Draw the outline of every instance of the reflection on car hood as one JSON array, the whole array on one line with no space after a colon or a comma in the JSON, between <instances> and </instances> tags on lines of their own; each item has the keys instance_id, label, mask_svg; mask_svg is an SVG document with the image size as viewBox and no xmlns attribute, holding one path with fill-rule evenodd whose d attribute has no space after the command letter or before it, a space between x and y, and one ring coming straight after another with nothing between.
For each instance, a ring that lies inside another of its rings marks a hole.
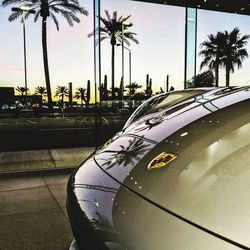
<instances>
[{"instance_id":1,"label":"reflection on car hood","mask_svg":"<svg viewBox=\"0 0 250 250\"><path fill-rule=\"evenodd\" d=\"M134 123L119 133L98 150L94 158L97 164L108 174L114 178L124 186L136 193L157 204L163 208L178 214L210 230L250 247L250 240L248 236L250 229L249 223L245 224L245 220L250 220L248 209L239 214L240 207L243 202L249 202L245 208L249 208L250 202L247 190L249 190L250 164L249 160L242 162L241 158L246 159L245 155L250 153L249 143L250 139L249 116L249 99L250 95L249 88L241 88L197 102L197 99L175 112L162 111L152 114ZM162 153L173 154L175 159L163 163ZM153 165L159 164L160 168L148 169Z\"/></svg>"},{"instance_id":2,"label":"reflection on car hood","mask_svg":"<svg viewBox=\"0 0 250 250\"><path fill-rule=\"evenodd\" d=\"M169 115L172 113L176 113L176 111L181 110L183 111L218 97L237 89L237 87L222 87L218 88L202 88L190 89L183 91L176 91L164 93L154 96L149 99L139 106L133 113L129 118L123 128L127 128L136 121L145 120L149 117L153 115L154 116L160 114L162 110Z\"/></svg>"}]
</instances>

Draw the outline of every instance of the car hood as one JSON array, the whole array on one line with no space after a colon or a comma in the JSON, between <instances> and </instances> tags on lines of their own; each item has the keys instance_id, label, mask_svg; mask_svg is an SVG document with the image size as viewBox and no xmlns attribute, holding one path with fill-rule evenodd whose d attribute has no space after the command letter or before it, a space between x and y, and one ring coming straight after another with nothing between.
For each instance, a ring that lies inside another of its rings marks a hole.
<instances>
[{"instance_id":1,"label":"car hood","mask_svg":"<svg viewBox=\"0 0 250 250\"><path fill-rule=\"evenodd\" d=\"M250 161L240 162L241 157L246 159L245 155L250 153L249 143L250 139L249 114L249 89L243 88L211 100L196 104L192 103L192 106L171 113L163 111L149 116L136 122L116 135L97 151L93 160L110 176L125 187L168 212L194 223L245 246L250 247L250 240L248 236L250 229L250 224L244 222L250 220L249 208L250 204L249 194L250 186L249 182L250 174Z\"/></svg>"},{"instance_id":2,"label":"car hood","mask_svg":"<svg viewBox=\"0 0 250 250\"><path fill-rule=\"evenodd\" d=\"M71 175L68 184L68 196L67 201L70 220L79 234L75 234L78 243L83 249L108 249L112 250L139 249L149 250L154 249L167 249L176 250L183 249L188 250L199 249L208 250L212 249L231 250L238 250L239 243L234 243L202 227L184 219L177 215L169 212L139 195L136 194L107 174L96 164L94 158L90 158L78 169ZM85 246L89 243L89 248Z\"/></svg>"}]
</instances>

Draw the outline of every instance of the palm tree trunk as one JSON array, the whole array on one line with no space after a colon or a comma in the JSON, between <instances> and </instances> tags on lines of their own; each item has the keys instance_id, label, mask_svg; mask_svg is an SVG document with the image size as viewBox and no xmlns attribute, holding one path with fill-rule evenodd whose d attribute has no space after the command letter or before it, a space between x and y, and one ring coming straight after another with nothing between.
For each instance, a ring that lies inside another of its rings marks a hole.
<instances>
[{"instance_id":1,"label":"palm tree trunk","mask_svg":"<svg viewBox=\"0 0 250 250\"><path fill-rule=\"evenodd\" d=\"M229 71L228 67L226 67L226 86L228 87L230 84L230 69Z\"/></svg>"},{"instance_id":2,"label":"palm tree trunk","mask_svg":"<svg viewBox=\"0 0 250 250\"><path fill-rule=\"evenodd\" d=\"M114 90L115 84L115 45L112 45L112 51L111 66L112 82L112 98L114 101L115 97L115 88Z\"/></svg>"},{"instance_id":3,"label":"palm tree trunk","mask_svg":"<svg viewBox=\"0 0 250 250\"><path fill-rule=\"evenodd\" d=\"M50 80L49 71L48 60L47 43L47 22L46 24L47 19L46 17L42 17L42 39L43 57L44 69L46 85L48 99L48 103L50 111L52 110L52 100L51 91Z\"/></svg>"},{"instance_id":4,"label":"palm tree trunk","mask_svg":"<svg viewBox=\"0 0 250 250\"><path fill-rule=\"evenodd\" d=\"M220 67L216 66L215 71L215 86L218 87L219 85L219 68Z\"/></svg>"},{"instance_id":5,"label":"palm tree trunk","mask_svg":"<svg viewBox=\"0 0 250 250\"><path fill-rule=\"evenodd\" d=\"M64 118L64 95L62 92L61 106L62 117Z\"/></svg>"}]
</instances>

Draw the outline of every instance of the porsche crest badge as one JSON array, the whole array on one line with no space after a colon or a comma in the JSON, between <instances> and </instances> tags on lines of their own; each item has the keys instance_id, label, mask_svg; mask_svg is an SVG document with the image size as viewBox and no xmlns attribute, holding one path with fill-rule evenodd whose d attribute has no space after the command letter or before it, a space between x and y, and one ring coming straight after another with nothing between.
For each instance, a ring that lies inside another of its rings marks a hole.
<instances>
[{"instance_id":1,"label":"porsche crest badge","mask_svg":"<svg viewBox=\"0 0 250 250\"><path fill-rule=\"evenodd\" d=\"M177 158L177 155L173 153L166 152L162 152L162 153L155 157L148 165L148 170L154 169L158 169L164 167L172 161Z\"/></svg>"}]
</instances>

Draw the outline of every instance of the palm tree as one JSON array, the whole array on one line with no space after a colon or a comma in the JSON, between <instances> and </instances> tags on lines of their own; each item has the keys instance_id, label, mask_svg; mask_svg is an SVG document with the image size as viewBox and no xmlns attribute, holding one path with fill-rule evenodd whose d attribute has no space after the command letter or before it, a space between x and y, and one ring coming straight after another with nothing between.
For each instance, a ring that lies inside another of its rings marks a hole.
<instances>
[{"instance_id":1,"label":"palm tree","mask_svg":"<svg viewBox=\"0 0 250 250\"><path fill-rule=\"evenodd\" d=\"M2 6L5 7L9 5L15 4L21 6L25 5L31 9L36 11L34 18L34 22L36 22L40 16L42 19L42 39L43 57L46 86L48 97L48 102L51 109L52 102L52 98L50 82L49 67L48 62L47 39L47 20L50 16L54 22L58 31L59 31L59 24L58 20L56 16L58 14L62 15L67 21L70 26L73 26L74 22L79 23L80 19L75 15L78 13L88 15L88 11L81 7L80 6L78 0L26 0L22 1L18 0L2 0ZM10 15L8 20L13 21L17 19L22 16L22 11L18 12L15 12ZM26 18L27 18L31 15L27 13Z\"/></svg>"},{"instance_id":2,"label":"palm tree","mask_svg":"<svg viewBox=\"0 0 250 250\"><path fill-rule=\"evenodd\" d=\"M244 48L248 42L249 41L247 41L250 37L249 35L244 35L241 37L240 31L238 28L234 28L230 33L228 31L224 31L223 36L224 34L224 42L225 44L223 50L224 48L224 53L222 60L226 70L226 86L230 86L230 75L231 71L233 74L234 70L234 66L237 65L238 69L242 67L242 61L248 57L248 54L246 49Z\"/></svg>"},{"instance_id":3,"label":"palm tree","mask_svg":"<svg viewBox=\"0 0 250 250\"><path fill-rule=\"evenodd\" d=\"M103 25L104 26L100 27L100 32L101 36L100 41L102 41L106 39L110 39L110 43L112 47L111 59L111 63L112 87L112 98L116 97L115 96L114 86L115 80L115 47L117 43L117 41L122 44L122 23L128 20L131 16L132 15L130 15L126 17L120 16L118 19L117 12L118 11L113 11L113 14L112 19L108 10L105 10L106 18L100 17L100 19ZM137 44L139 43L137 39L135 37L136 33L127 31L125 30L129 28L125 26L124 29L124 38L123 40L126 45L130 46L129 39ZM98 31L97 29L96 31L89 33L88 36L89 37L93 36L95 32L99 32Z\"/></svg>"},{"instance_id":4,"label":"palm tree","mask_svg":"<svg viewBox=\"0 0 250 250\"><path fill-rule=\"evenodd\" d=\"M65 95L67 98L69 95L69 91L67 87L63 86L58 86L56 90L55 98L56 97L61 97L61 100L63 106L63 104Z\"/></svg>"},{"instance_id":5,"label":"palm tree","mask_svg":"<svg viewBox=\"0 0 250 250\"><path fill-rule=\"evenodd\" d=\"M215 86L218 86L219 80L219 68L223 63L222 58L223 54L223 50L222 49L224 45L224 38L223 33L219 32L215 35L212 34L208 35L208 40L202 42L200 46L203 49L199 52L199 56L205 57L204 58L200 65L201 70L204 66L208 66L209 69L215 71Z\"/></svg>"},{"instance_id":6,"label":"palm tree","mask_svg":"<svg viewBox=\"0 0 250 250\"><path fill-rule=\"evenodd\" d=\"M137 89L139 89L143 86L141 85L140 85L135 82L131 83L131 85L128 85L125 87L129 89L129 95L134 95Z\"/></svg>"},{"instance_id":7,"label":"palm tree","mask_svg":"<svg viewBox=\"0 0 250 250\"><path fill-rule=\"evenodd\" d=\"M120 88L116 87L115 86L112 90L111 88L111 92L114 92L114 97L112 97L113 101L115 99L121 99L121 92Z\"/></svg>"},{"instance_id":8,"label":"palm tree","mask_svg":"<svg viewBox=\"0 0 250 250\"><path fill-rule=\"evenodd\" d=\"M212 87L214 86L215 78L212 71L211 70L207 70L207 71L201 73L196 75L197 76L192 77L192 79L188 80L187 84L187 88L191 88L206 87Z\"/></svg>"},{"instance_id":9,"label":"palm tree","mask_svg":"<svg viewBox=\"0 0 250 250\"><path fill-rule=\"evenodd\" d=\"M85 95L86 89L84 88L78 88L77 87L76 92L74 96L74 98L82 100L81 101L81 105L83 105L83 103L85 100Z\"/></svg>"},{"instance_id":10,"label":"palm tree","mask_svg":"<svg viewBox=\"0 0 250 250\"><path fill-rule=\"evenodd\" d=\"M43 102L43 96L47 94L46 88L41 86L37 86L35 89L35 94L37 94L41 96L41 102Z\"/></svg>"},{"instance_id":11,"label":"palm tree","mask_svg":"<svg viewBox=\"0 0 250 250\"><path fill-rule=\"evenodd\" d=\"M21 93L22 98L23 97L25 92L26 92L26 89L28 92L28 87L27 89L24 87L19 87L19 86L15 89L20 93Z\"/></svg>"}]
</instances>

